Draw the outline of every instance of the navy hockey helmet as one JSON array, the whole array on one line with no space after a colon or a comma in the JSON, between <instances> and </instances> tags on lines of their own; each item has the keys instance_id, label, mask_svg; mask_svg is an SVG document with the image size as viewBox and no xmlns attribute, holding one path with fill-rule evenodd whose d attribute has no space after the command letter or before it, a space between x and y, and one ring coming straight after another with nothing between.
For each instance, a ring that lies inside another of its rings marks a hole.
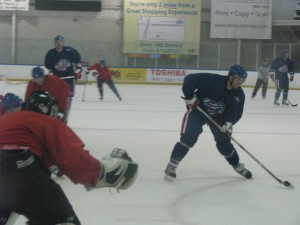
<instances>
[{"instance_id":1,"label":"navy hockey helmet","mask_svg":"<svg viewBox=\"0 0 300 225\"><path fill-rule=\"evenodd\" d=\"M4 109L5 110L9 110L17 108L22 106L23 103L22 98L21 98L18 96L12 93L9 93L5 94L2 100L2 105Z\"/></svg>"},{"instance_id":2,"label":"navy hockey helmet","mask_svg":"<svg viewBox=\"0 0 300 225\"><path fill-rule=\"evenodd\" d=\"M231 76L237 77L241 79L246 79L248 74L247 73L246 71L242 66L238 64L233 64L235 65L232 65L229 69L228 75L233 75Z\"/></svg>"},{"instance_id":3,"label":"navy hockey helmet","mask_svg":"<svg viewBox=\"0 0 300 225\"><path fill-rule=\"evenodd\" d=\"M34 79L44 76L44 71L41 67L37 66L39 67L34 67L32 70L32 76Z\"/></svg>"},{"instance_id":4,"label":"navy hockey helmet","mask_svg":"<svg viewBox=\"0 0 300 225\"><path fill-rule=\"evenodd\" d=\"M54 41L64 41L64 37L62 35L58 35L54 37Z\"/></svg>"},{"instance_id":5,"label":"navy hockey helmet","mask_svg":"<svg viewBox=\"0 0 300 225\"><path fill-rule=\"evenodd\" d=\"M99 64L104 65L106 64L105 60L101 59L99 60Z\"/></svg>"},{"instance_id":6,"label":"navy hockey helmet","mask_svg":"<svg viewBox=\"0 0 300 225\"><path fill-rule=\"evenodd\" d=\"M24 110L36 112L48 115L52 117L57 115L57 110L56 103L54 100L54 99L48 92L40 90L38 90L33 92L32 92L28 99L25 103Z\"/></svg>"}]
</instances>

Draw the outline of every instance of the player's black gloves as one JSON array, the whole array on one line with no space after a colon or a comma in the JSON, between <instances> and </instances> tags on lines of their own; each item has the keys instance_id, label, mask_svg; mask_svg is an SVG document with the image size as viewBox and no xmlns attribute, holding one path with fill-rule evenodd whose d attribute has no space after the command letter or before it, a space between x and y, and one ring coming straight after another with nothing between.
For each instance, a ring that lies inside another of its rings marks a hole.
<instances>
[{"instance_id":1,"label":"player's black gloves","mask_svg":"<svg viewBox=\"0 0 300 225\"><path fill-rule=\"evenodd\" d=\"M290 74L290 82L293 82L294 78L294 74Z\"/></svg>"}]
</instances>

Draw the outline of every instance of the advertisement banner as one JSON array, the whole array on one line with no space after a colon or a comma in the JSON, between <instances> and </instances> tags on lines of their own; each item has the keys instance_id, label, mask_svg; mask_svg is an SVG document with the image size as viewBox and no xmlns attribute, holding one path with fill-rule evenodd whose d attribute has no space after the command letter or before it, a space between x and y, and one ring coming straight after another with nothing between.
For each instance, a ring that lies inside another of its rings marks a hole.
<instances>
[{"instance_id":1,"label":"advertisement banner","mask_svg":"<svg viewBox=\"0 0 300 225\"><path fill-rule=\"evenodd\" d=\"M0 0L0 10L9 10L24 11L28 11L29 9L29 0Z\"/></svg>"},{"instance_id":2,"label":"advertisement banner","mask_svg":"<svg viewBox=\"0 0 300 225\"><path fill-rule=\"evenodd\" d=\"M185 69L147 69L147 81L149 82L153 82L172 83L182 83L184 79L184 77L190 73L190 71Z\"/></svg>"},{"instance_id":3,"label":"advertisement banner","mask_svg":"<svg viewBox=\"0 0 300 225\"><path fill-rule=\"evenodd\" d=\"M210 38L225 38L248 39L271 39L272 21L272 0L212 0L211 9L211 27Z\"/></svg>"},{"instance_id":4,"label":"advertisement banner","mask_svg":"<svg viewBox=\"0 0 300 225\"><path fill-rule=\"evenodd\" d=\"M114 80L129 81L146 81L146 69L140 68L113 68L110 70Z\"/></svg>"},{"instance_id":5,"label":"advertisement banner","mask_svg":"<svg viewBox=\"0 0 300 225\"><path fill-rule=\"evenodd\" d=\"M172 54L193 55L197 55L199 50L201 15L201 0L190 0L186 1L178 0L146 0L142 1L138 0L124 0L124 42L123 53L136 54Z\"/></svg>"}]
</instances>

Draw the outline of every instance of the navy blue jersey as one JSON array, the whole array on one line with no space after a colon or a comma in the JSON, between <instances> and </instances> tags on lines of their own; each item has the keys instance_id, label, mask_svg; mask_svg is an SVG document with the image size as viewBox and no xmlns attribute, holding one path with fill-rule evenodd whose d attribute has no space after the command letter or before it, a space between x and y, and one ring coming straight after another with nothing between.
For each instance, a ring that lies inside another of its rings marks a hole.
<instances>
[{"instance_id":1,"label":"navy blue jersey","mask_svg":"<svg viewBox=\"0 0 300 225\"><path fill-rule=\"evenodd\" d=\"M59 77L64 77L73 76L74 74L74 64L80 63L81 59L81 57L77 50L73 48L68 46L64 46L63 51L59 52L54 48L49 50L46 55L45 58L45 67L53 72L53 74Z\"/></svg>"},{"instance_id":2,"label":"navy blue jersey","mask_svg":"<svg viewBox=\"0 0 300 225\"><path fill-rule=\"evenodd\" d=\"M227 85L228 77L216 74L202 73L192 74L186 76L183 83L182 90L184 95L186 99L191 99L195 94L200 101L200 107L211 116L215 118L219 122L230 122L234 124L240 119L243 113L244 103L245 99L245 95L241 87L236 89L228 90Z\"/></svg>"},{"instance_id":3,"label":"navy blue jersey","mask_svg":"<svg viewBox=\"0 0 300 225\"><path fill-rule=\"evenodd\" d=\"M275 79L287 79L288 77L288 73L293 74L294 72L294 64L292 60L290 59L284 59L283 57L279 57L274 60L273 61L271 66L271 70L275 72Z\"/></svg>"}]
</instances>

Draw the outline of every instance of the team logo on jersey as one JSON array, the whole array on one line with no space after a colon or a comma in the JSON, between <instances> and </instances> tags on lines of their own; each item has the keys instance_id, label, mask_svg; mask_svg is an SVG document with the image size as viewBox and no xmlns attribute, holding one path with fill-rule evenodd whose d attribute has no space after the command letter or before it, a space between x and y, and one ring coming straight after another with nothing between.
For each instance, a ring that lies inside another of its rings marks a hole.
<instances>
[{"instance_id":1,"label":"team logo on jersey","mask_svg":"<svg viewBox=\"0 0 300 225\"><path fill-rule=\"evenodd\" d=\"M71 66L71 62L69 60L65 59L61 59L56 63L55 68L57 71L65 71Z\"/></svg>"},{"instance_id":2,"label":"team logo on jersey","mask_svg":"<svg viewBox=\"0 0 300 225\"><path fill-rule=\"evenodd\" d=\"M222 114L225 108L224 103L222 102L217 102L208 98L204 98L203 100L203 104L207 109L208 114L212 116L219 115L217 114Z\"/></svg>"},{"instance_id":3,"label":"team logo on jersey","mask_svg":"<svg viewBox=\"0 0 300 225\"><path fill-rule=\"evenodd\" d=\"M235 101L238 103L240 102L240 98L238 96L234 96Z\"/></svg>"},{"instance_id":4,"label":"team logo on jersey","mask_svg":"<svg viewBox=\"0 0 300 225\"><path fill-rule=\"evenodd\" d=\"M279 72L286 73L288 72L288 68L287 65L284 65L279 68Z\"/></svg>"}]
</instances>

